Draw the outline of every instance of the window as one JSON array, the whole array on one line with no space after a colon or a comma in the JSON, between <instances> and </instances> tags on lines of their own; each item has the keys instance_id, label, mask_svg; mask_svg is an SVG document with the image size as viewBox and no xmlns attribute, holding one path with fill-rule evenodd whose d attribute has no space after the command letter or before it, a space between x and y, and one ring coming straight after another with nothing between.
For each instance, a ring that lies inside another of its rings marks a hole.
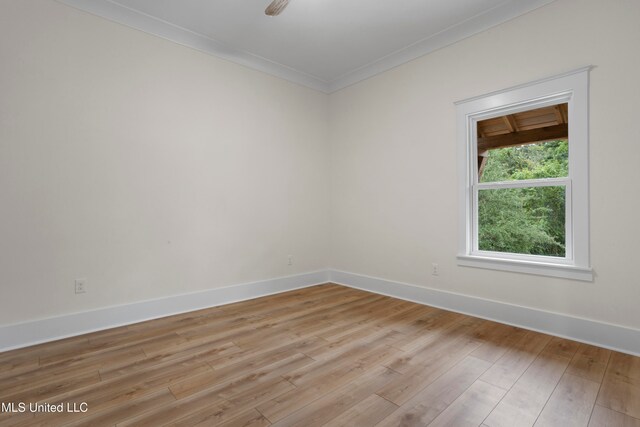
<instances>
[{"instance_id":1,"label":"window","mask_svg":"<svg viewBox=\"0 0 640 427\"><path fill-rule=\"evenodd\" d=\"M457 103L460 161L460 233L458 263L462 265L592 281L589 258L588 181L588 75L590 67L569 73Z\"/></svg>"}]
</instances>

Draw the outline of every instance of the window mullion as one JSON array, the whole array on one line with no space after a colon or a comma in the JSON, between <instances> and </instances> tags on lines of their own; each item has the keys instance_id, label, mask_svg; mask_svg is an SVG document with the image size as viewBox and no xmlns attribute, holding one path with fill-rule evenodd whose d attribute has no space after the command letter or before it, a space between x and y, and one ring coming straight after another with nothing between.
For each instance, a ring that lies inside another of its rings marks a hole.
<instances>
[{"instance_id":1,"label":"window mullion","mask_svg":"<svg viewBox=\"0 0 640 427\"><path fill-rule=\"evenodd\" d=\"M482 183L478 183L474 186L477 190L494 189L521 188L552 186L557 186L568 185L571 179L567 177L565 178L557 178L535 179L511 181L490 182Z\"/></svg>"}]
</instances>

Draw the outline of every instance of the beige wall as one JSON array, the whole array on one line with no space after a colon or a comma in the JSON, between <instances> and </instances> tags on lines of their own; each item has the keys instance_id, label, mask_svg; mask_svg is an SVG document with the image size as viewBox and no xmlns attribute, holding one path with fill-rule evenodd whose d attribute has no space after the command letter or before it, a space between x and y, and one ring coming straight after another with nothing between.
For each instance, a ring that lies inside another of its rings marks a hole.
<instances>
[{"instance_id":1,"label":"beige wall","mask_svg":"<svg viewBox=\"0 0 640 427\"><path fill-rule=\"evenodd\" d=\"M2 0L0 12L0 325L327 268L327 99L325 95L79 11L51 0ZM88 294L74 295L74 278L88 278ZM287 255L294 255L294 265L287 266Z\"/></svg>"},{"instance_id":2,"label":"beige wall","mask_svg":"<svg viewBox=\"0 0 640 427\"><path fill-rule=\"evenodd\" d=\"M640 138L635 130L637 103L640 98L639 3L634 0L562 0L329 96L274 78L73 9L50 0L2 0L0 18L0 325L321 269L327 267L602 321L640 328L640 288L635 270L639 235ZM592 262L597 278L589 283L459 267L455 263L457 235L457 163L454 101L533 80L593 63L591 94L591 130ZM73 279L87 277L89 293L74 296ZM430 276L432 261L440 264L440 277ZM285 265L288 254L295 255L294 266Z\"/></svg>"},{"instance_id":3,"label":"beige wall","mask_svg":"<svg viewBox=\"0 0 640 427\"><path fill-rule=\"evenodd\" d=\"M640 282L637 271L640 230L640 138L637 131L640 77L640 1L561 0L330 96L332 268L622 325L640 328ZM597 279L588 283L456 266L458 187L454 102L591 64L596 66L591 75L591 233L592 263ZM431 276L431 263L440 264L440 277Z\"/></svg>"}]
</instances>

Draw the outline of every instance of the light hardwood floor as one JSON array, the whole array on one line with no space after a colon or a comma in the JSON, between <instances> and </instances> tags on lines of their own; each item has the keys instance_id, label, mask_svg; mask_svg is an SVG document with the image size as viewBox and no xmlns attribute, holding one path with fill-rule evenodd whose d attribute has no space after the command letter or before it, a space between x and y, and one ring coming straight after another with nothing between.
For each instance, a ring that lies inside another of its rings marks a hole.
<instances>
[{"instance_id":1,"label":"light hardwood floor","mask_svg":"<svg viewBox=\"0 0 640 427\"><path fill-rule=\"evenodd\" d=\"M534 332L332 284L329 284L108 330L0 354L0 402L88 403L88 412L51 414L0 413L0 425L71 425L286 426L534 426L611 426L640 427L640 358Z\"/></svg>"}]
</instances>

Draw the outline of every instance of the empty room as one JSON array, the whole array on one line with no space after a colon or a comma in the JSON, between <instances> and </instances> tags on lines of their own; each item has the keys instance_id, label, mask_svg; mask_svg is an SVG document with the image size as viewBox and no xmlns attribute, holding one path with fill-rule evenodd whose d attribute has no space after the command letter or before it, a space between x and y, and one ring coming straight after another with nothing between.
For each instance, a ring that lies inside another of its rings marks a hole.
<instances>
[{"instance_id":1,"label":"empty room","mask_svg":"<svg viewBox=\"0 0 640 427\"><path fill-rule=\"evenodd\" d=\"M640 274L634 270L640 235L640 143L634 115L640 100L640 1L625 0L0 0L0 426L265 426L640 427Z\"/></svg>"}]
</instances>

